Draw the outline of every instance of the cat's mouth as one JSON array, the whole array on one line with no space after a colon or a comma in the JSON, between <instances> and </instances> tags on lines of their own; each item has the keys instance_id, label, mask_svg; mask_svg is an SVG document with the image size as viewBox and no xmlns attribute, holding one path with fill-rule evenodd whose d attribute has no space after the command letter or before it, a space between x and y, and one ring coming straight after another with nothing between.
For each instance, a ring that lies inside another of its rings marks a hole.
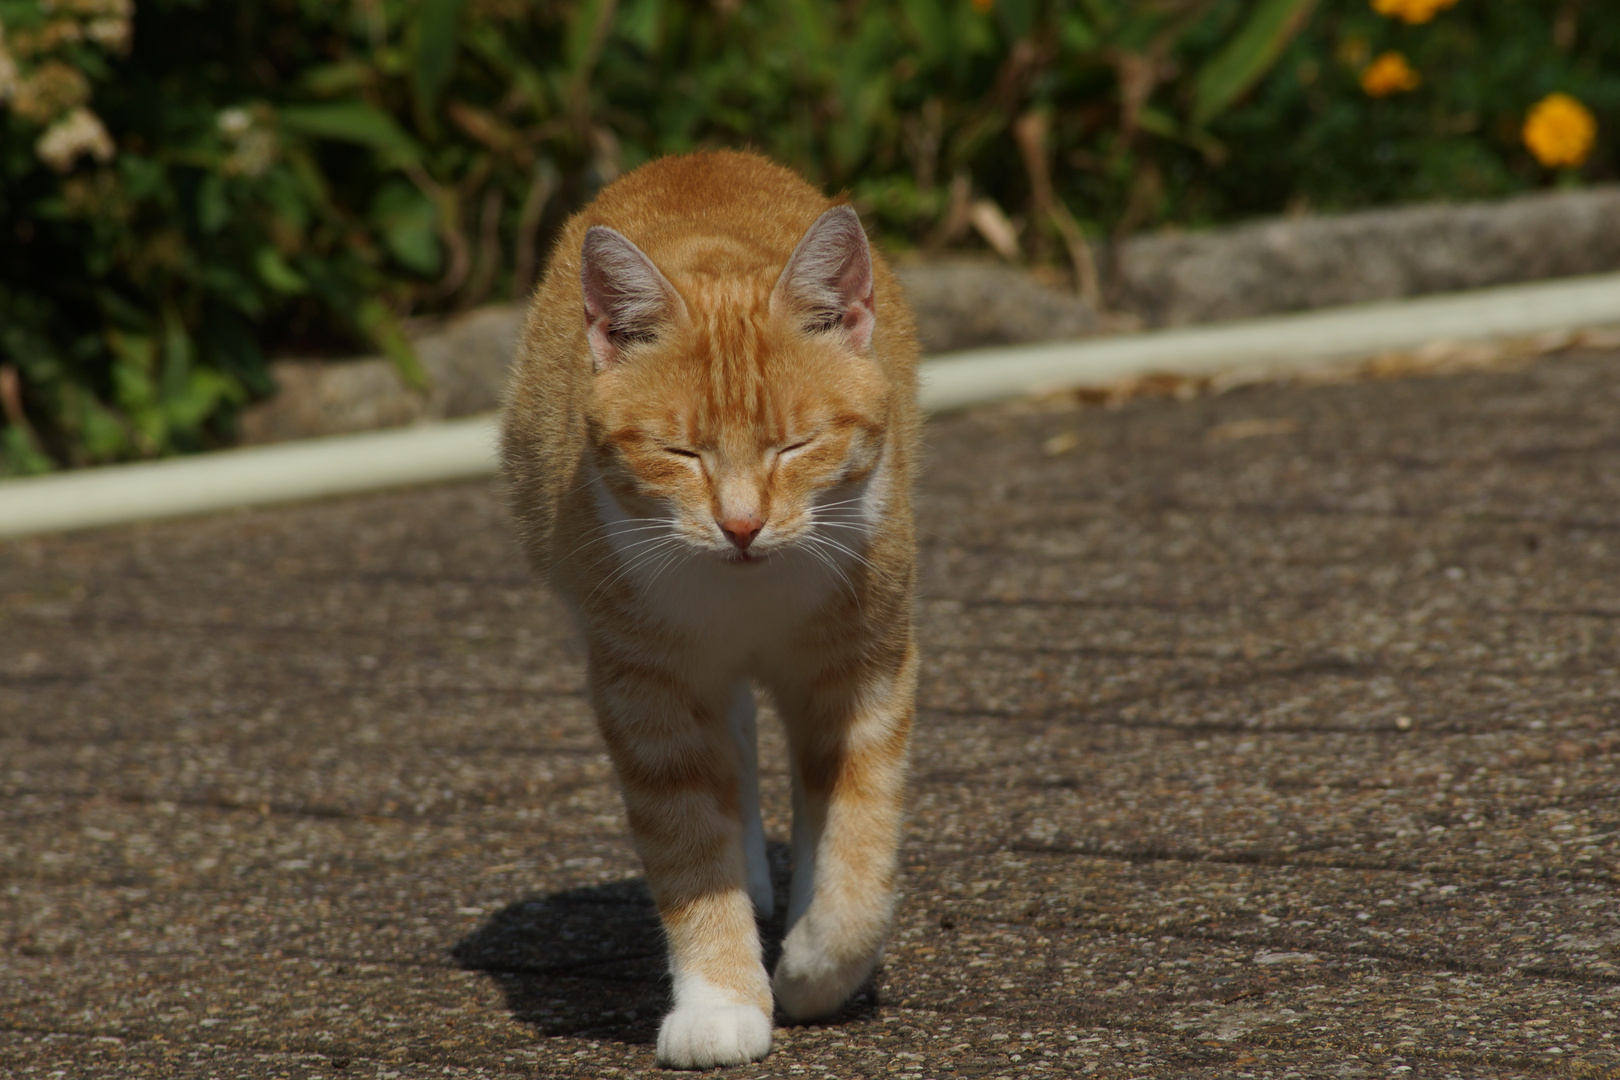
<instances>
[{"instance_id":1,"label":"cat's mouth","mask_svg":"<svg viewBox=\"0 0 1620 1080\"><path fill-rule=\"evenodd\" d=\"M756 553L738 550L733 550L722 556L722 560L727 563L740 566L745 565L756 565L766 562L770 557L768 553Z\"/></svg>"}]
</instances>

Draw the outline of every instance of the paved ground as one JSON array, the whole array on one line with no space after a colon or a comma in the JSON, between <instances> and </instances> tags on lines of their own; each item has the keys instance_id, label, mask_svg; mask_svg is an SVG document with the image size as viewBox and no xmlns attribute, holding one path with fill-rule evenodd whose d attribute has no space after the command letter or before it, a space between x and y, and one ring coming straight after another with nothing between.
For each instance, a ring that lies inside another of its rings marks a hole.
<instances>
[{"instance_id":1,"label":"paved ground","mask_svg":"<svg viewBox=\"0 0 1620 1080\"><path fill-rule=\"evenodd\" d=\"M1620 1076L1620 355L1583 354L1512 373L1242 391L1192 402L1138 401L1118 410L994 409L934 422L924 501L923 679L904 905L877 988L836 1025L779 1029L772 1058L734 1077ZM464 485L0 545L0 1076L610 1076L647 1071L664 994L658 933L580 691L581 657L558 605L524 575L487 485ZM784 775L767 776L774 837L786 837Z\"/></svg>"}]
</instances>

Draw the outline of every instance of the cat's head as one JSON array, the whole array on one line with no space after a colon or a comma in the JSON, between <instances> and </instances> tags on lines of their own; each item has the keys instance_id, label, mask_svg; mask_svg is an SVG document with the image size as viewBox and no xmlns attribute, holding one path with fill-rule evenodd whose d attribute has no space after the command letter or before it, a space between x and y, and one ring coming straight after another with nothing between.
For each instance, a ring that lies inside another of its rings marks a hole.
<instances>
[{"instance_id":1,"label":"cat's head","mask_svg":"<svg viewBox=\"0 0 1620 1080\"><path fill-rule=\"evenodd\" d=\"M816 219L778 273L705 272L688 267L676 284L626 236L603 226L588 229L580 255L584 316L594 373L586 414L591 452L606 491L631 524L676 540L688 549L741 565L756 563L798 546L855 547L882 497L870 482L879 468L895 390L873 357L876 314L872 257L858 217L848 206L836 206Z\"/></svg>"}]
</instances>

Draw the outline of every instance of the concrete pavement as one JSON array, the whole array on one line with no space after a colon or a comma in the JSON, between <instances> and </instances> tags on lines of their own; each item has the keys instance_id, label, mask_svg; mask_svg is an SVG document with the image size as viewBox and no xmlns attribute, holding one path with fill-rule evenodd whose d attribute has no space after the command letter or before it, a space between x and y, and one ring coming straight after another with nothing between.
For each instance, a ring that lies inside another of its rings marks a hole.
<instances>
[{"instance_id":1,"label":"concrete pavement","mask_svg":"<svg viewBox=\"0 0 1620 1080\"><path fill-rule=\"evenodd\" d=\"M837 1024L780 1028L772 1057L735 1077L1620 1076L1620 353L1588 351L1511 372L1243 390L1189 401L1137 400L1110 411L1059 400L978 410L933 421L921 509L924 661L903 905L881 977ZM0 1076L230 1077L628 1076L648 1072L665 987L658 933L581 689L582 659L562 610L523 570L488 483L474 482L0 543ZM768 834L787 836L780 738L766 719Z\"/></svg>"}]
</instances>

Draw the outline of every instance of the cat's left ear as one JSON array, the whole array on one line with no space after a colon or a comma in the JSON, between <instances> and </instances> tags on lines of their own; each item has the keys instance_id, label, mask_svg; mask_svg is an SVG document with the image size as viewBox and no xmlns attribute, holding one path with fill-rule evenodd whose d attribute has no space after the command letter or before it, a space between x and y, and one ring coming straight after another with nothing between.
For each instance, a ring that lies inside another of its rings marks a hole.
<instances>
[{"instance_id":1,"label":"cat's left ear","mask_svg":"<svg viewBox=\"0 0 1620 1080\"><path fill-rule=\"evenodd\" d=\"M870 349L875 322L875 310L872 261L868 241L856 211L846 204L825 211L800 240L775 285L770 302L772 313L791 313L802 319L807 331L841 333L854 351L864 353Z\"/></svg>"}]
</instances>

